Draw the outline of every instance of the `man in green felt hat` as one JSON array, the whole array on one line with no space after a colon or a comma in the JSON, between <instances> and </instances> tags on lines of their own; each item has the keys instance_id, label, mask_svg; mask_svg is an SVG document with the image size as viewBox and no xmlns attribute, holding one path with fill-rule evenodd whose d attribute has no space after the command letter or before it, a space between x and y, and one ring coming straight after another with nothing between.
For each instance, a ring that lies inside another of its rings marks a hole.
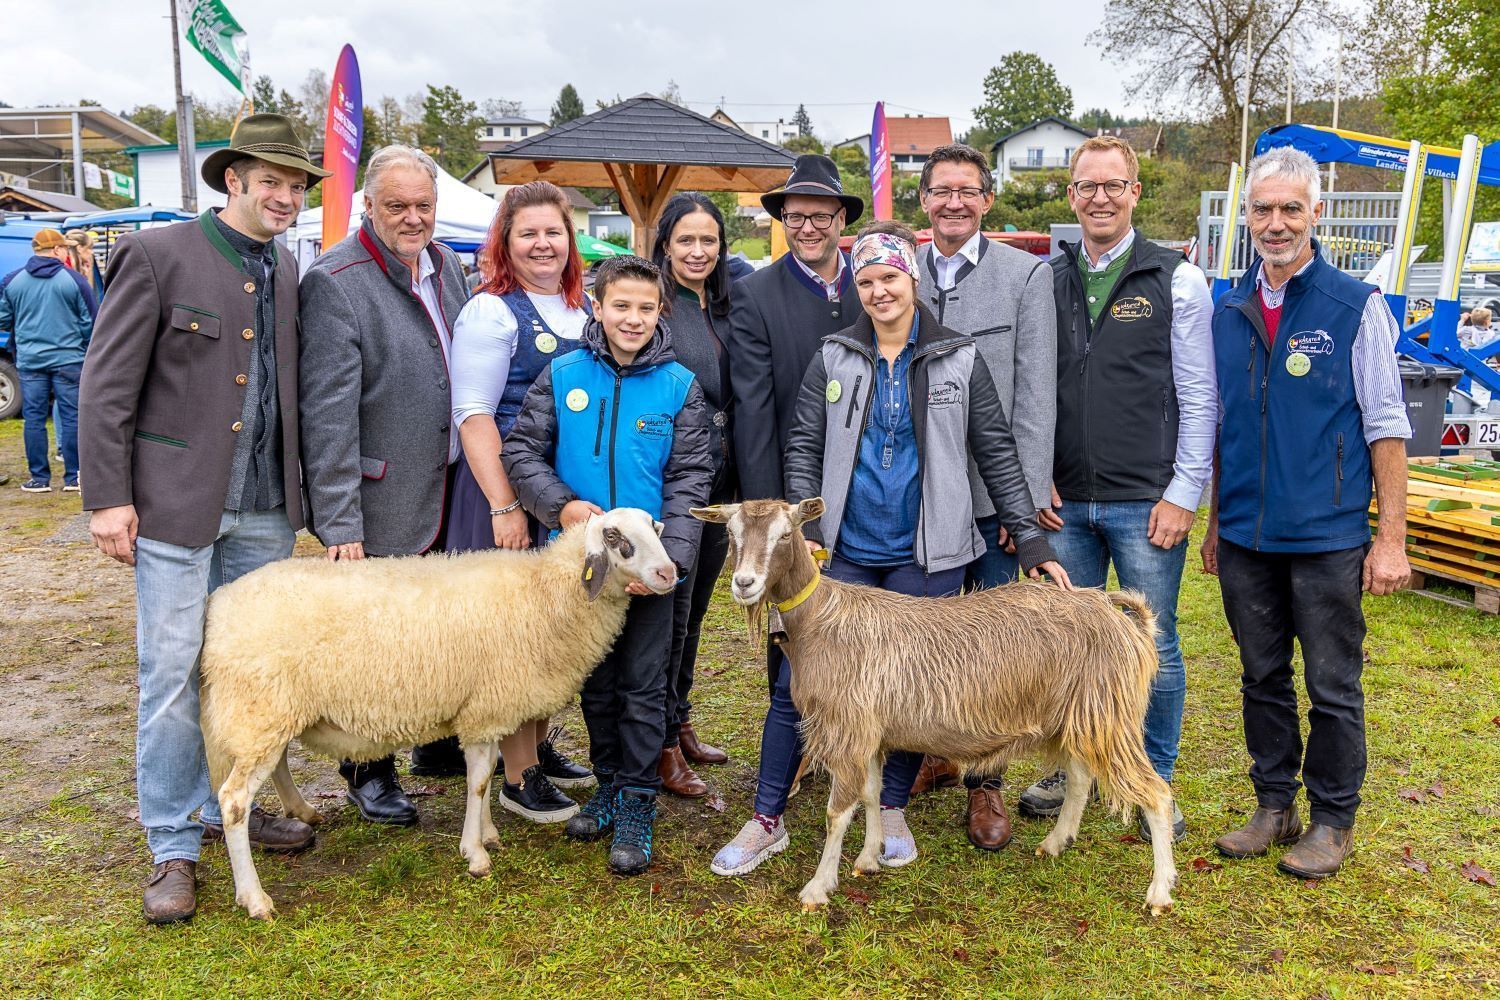
<instances>
[{"instance_id":1,"label":"man in green felt hat","mask_svg":"<svg viewBox=\"0 0 1500 1000\"><path fill-rule=\"evenodd\" d=\"M85 360L80 397L79 446L84 509L92 511L90 529L99 550L136 571L139 688L137 782L140 817L153 858L153 871L144 891L143 915L155 925L188 919L196 912L196 865L202 839L223 836L219 807L210 785L199 721L199 662L206 602L213 589L292 552L295 531L304 525L298 419L298 276L294 258L274 241L295 221L307 190L328 173L312 163L289 118L259 113L241 121L228 147L207 156L201 172L207 185L229 196L224 209L209 209L195 220L127 235L111 254L107 290ZM313 844L312 816L275 818L256 810L250 821L250 840L266 850L293 852Z\"/></svg>"}]
</instances>

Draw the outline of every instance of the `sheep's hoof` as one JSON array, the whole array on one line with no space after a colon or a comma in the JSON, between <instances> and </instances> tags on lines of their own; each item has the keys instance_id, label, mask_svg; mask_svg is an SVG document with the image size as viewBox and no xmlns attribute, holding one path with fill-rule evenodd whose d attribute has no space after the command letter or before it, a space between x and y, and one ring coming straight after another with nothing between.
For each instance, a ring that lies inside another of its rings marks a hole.
<instances>
[{"instance_id":1,"label":"sheep's hoof","mask_svg":"<svg viewBox=\"0 0 1500 1000\"><path fill-rule=\"evenodd\" d=\"M253 919L269 921L275 916L275 906L269 897L262 892L258 898L252 897L242 900L237 898L236 902L245 908L249 917Z\"/></svg>"}]
</instances>

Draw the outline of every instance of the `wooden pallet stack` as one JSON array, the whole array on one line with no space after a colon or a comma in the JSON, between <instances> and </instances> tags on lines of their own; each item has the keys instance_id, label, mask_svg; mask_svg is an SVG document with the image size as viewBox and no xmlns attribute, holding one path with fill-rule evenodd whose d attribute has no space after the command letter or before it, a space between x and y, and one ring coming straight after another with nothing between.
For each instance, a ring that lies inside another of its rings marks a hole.
<instances>
[{"instance_id":1,"label":"wooden pallet stack","mask_svg":"<svg viewBox=\"0 0 1500 1000\"><path fill-rule=\"evenodd\" d=\"M1473 589L1475 608L1500 614L1500 462L1465 457L1453 459L1419 458L1410 459L1406 519L1406 547L1413 570L1412 589L1423 590L1429 575ZM1378 511L1372 503L1372 525Z\"/></svg>"}]
</instances>

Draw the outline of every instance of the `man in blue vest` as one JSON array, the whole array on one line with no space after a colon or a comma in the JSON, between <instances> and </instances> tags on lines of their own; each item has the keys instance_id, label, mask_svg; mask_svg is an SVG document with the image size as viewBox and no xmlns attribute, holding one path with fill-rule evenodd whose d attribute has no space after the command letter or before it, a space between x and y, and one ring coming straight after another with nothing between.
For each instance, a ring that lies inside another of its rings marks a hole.
<instances>
[{"instance_id":1,"label":"man in blue vest","mask_svg":"<svg viewBox=\"0 0 1500 1000\"><path fill-rule=\"evenodd\" d=\"M1247 224L1259 258L1214 309L1213 332L1221 410L1218 477L1202 554L1205 571L1220 576L1225 613L1241 653L1244 729L1258 805L1248 824L1217 839L1216 848L1226 858L1262 857L1273 844L1296 844L1281 857L1277 868L1295 877L1317 879L1335 874L1353 847L1352 829L1366 767L1361 671L1365 627L1360 593L1389 594L1403 587L1410 573L1404 547L1406 467L1404 439L1411 436L1394 352L1399 329L1378 289L1342 273L1324 260L1312 232L1321 212L1318 168L1309 155L1285 146L1254 159L1247 172ZM1310 707L1310 734L1303 752L1291 660L1294 637L1302 648ZM1295 803L1300 774L1310 802L1310 823L1304 833ZM1372 544L1367 516L1372 480L1379 503L1379 530Z\"/></svg>"}]
</instances>

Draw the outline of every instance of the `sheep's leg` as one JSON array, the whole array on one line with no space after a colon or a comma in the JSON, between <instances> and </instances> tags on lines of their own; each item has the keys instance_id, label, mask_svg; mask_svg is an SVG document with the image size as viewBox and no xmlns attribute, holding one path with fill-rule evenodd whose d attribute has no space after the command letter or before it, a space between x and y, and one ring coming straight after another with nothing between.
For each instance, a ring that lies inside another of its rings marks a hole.
<instances>
[{"instance_id":1,"label":"sheep's leg","mask_svg":"<svg viewBox=\"0 0 1500 1000\"><path fill-rule=\"evenodd\" d=\"M233 874L236 891L235 901L247 910L249 916L256 919L269 919L274 913L274 904L262 888L251 856L248 829L248 822L254 795L276 767L285 747L281 747L249 765L242 759L236 760L218 795L224 824L225 840Z\"/></svg>"},{"instance_id":2,"label":"sheep's leg","mask_svg":"<svg viewBox=\"0 0 1500 1000\"><path fill-rule=\"evenodd\" d=\"M498 849L500 845L500 837L493 820L493 795L485 795L482 799L480 822L481 843L488 849ZM486 766L490 774L494 772L499 757L499 743L481 744L479 749L484 750L487 746Z\"/></svg>"},{"instance_id":3,"label":"sheep's leg","mask_svg":"<svg viewBox=\"0 0 1500 1000\"><path fill-rule=\"evenodd\" d=\"M827 831L824 848L815 874L799 894L805 911L812 911L828 902L828 895L838 884L838 867L845 835L859 800L861 790L849 782L841 773L841 769L832 769L832 786L827 812Z\"/></svg>"},{"instance_id":4,"label":"sheep's leg","mask_svg":"<svg viewBox=\"0 0 1500 1000\"><path fill-rule=\"evenodd\" d=\"M867 773L862 796L862 803L865 814L865 838L862 850L854 864L855 876L877 873L880 869L879 858L883 836L881 828L879 797L881 786L881 756L877 753L870 758L867 767Z\"/></svg>"},{"instance_id":5,"label":"sheep's leg","mask_svg":"<svg viewBox=\"0 0 1500 1000\"><path fill-rule=\"evenodd\" d=\"M1154 916L1169 912L1174 906L1170 891L1176 882L1176 872L1173 854L1173 835L1171 817L1171 795L1164 782L1158 780L1154 783L1160 786L1154 802L1140 805L1151 832L1153 856L1153 876L1146 898L1146 906Z\"/></svg>"},{"instance_id":6,"label":"sheep's leg","mask_svg":"<svg viewBox=\"0 0 1500 1000\"><path fill-rule=\"evenodd\" d=\"M295 783L289 769L286 750L284 747L271 777L285 813L311 825L320 823L323 817L304 797Z\"/></svg>"},{"instance_id":7,"label":"sheep's leg","mask_svg":"<svg viewBox=\"0 0 1500 1000\"><path fill-rule=\"evenodd\" d=\"M469 745L464 748L467 770L467 795L465 816L460 844L461 855L469 862L469 874L478 877L488 876L492 865L484 842L491 838L498 847L498 835L491 824L488 833L484 828L484 817L499 746L493 742Z\"/></svg>"},{"instance_id":8,"label":"sheep's leg","mask_svg":"<svg viewBox=\"0 0 1500 1000\"><path fill-rule=\"evenodd\" d=\"M1056 824L1037 849L1036 855L1057 857L1073 844L1076 838L1092 784L1092 775L1084 764L1076 757L1069 757L1066 766L1067 783L1065 797Z\"/></svg>"}]
</instances>

